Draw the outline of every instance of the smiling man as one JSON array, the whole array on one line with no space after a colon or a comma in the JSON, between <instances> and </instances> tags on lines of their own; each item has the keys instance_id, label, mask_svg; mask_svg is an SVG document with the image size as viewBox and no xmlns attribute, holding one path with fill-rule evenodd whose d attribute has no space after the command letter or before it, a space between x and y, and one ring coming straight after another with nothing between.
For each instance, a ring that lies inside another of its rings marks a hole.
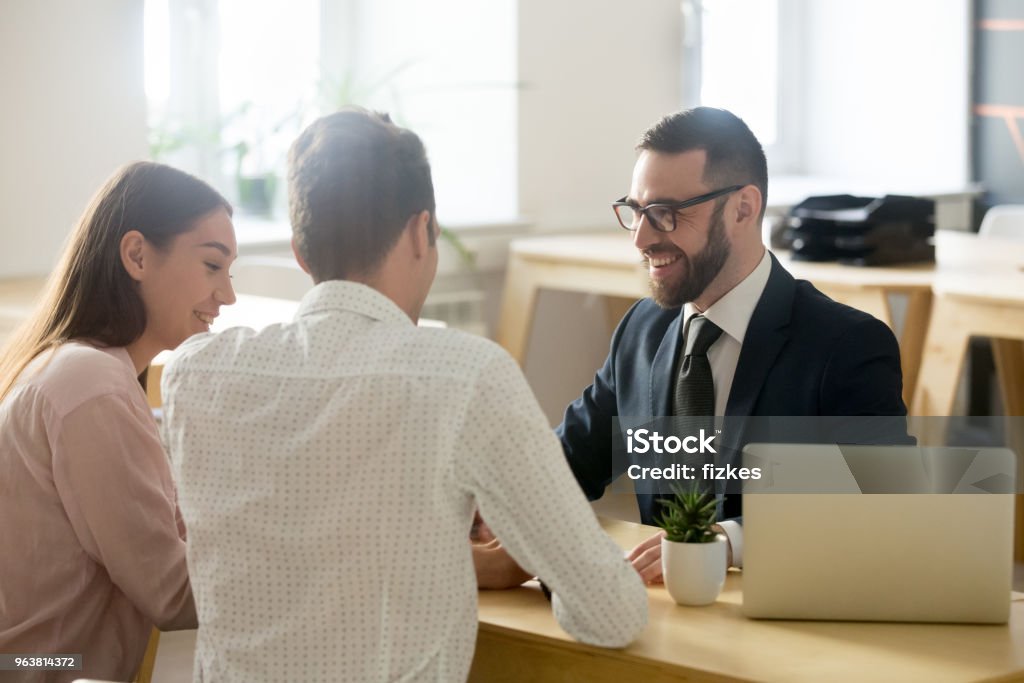
<instances>
[{"instance_id":1,"label":"smiling man","mask_svg":"<svg viewBox=\"0 0 1024 683\"><path fill-rule=\"evenodd\" d=\"M888 327L869 315L828 299L806 281L796 281L762 245L761 230L767 192L767 163L760 143L741 119L724 110L702 107L666 116L643 134L629 194L612 205L620 224L633 235L634 245L648 267L652 297L635 303L614 332L609 356L590 386L568 408L557 432L576 478L590 499L597 499L626 466L613 460L613 418L620 416L826 416L905 415L898 344ZM741 497L731 495L725 499L721 529L729 537L732 564L742 566ZM629 557L646 581L660 579L660 534L637 547ZM651 525L661 513L657 494L637 491L642 521ZM732 443L734 454L743 444Z\"/></svg>"}]
</instances>

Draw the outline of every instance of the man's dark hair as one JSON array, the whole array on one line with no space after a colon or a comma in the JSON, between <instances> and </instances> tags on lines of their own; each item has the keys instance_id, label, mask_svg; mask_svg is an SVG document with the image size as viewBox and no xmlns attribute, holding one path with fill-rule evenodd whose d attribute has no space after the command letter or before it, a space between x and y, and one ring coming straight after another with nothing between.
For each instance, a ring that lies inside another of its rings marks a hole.
<instances>
[{"instance_id":1,"label":"man's dark hair","mask_svg":"<svg viewBox=\"0 0 1024 683\"><path fill-rule=\"evenodd\" d=\"M359 108L348 108L319 119L304 130L290 148L288 173L290 217L297 248L316 282L372 274L396 243L411 216L427 209L434 221L435 201L430 167L423 144L417 135L392 123L388 115ZM433 245L434 236L431 230L429 240Z\"/></svg>"},{"instance_id":2,"label":"man's dark hair","mask_svg":"<svg viewBox=\"0 0 1024 683\"><path fill-rule=\"evenodd\" d=\"M723 109L704 107L698 107L664 116L643 134L637 149L672 154L703 149L707 154L703 180L713 190L737 184L752 184L759 188L762 196L761 220L767 203L767 164L762 146L742 119Z\"/></svg>"}]
</instances>

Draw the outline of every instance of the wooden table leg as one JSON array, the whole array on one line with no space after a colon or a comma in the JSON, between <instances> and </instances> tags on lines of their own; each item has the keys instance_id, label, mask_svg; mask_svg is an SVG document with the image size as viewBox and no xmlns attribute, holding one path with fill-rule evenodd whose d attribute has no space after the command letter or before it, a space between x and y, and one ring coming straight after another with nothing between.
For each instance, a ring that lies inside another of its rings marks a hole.
<instances>
[{"instance_id":1,"label":"wooden table leg","mask_svg":"<svg viewBox=\"0 0 1024 683\"><path fill-rule=\"evenodd\" d=\"M1017 340L993 338L992 345L997 374L1005 412L1009 416L1024 416L1024 342ZM1024 563L1024 495L1016 495L1015 536L1015 561ZM1019 454L1024 452L1024 444L1020 438L1020 429L1015 429L1010 437L1015 440L1009 444ZM1018 472L1018 482L1024 481L1024 472ZM1023 459L1018 456L1018 464Z\"/></svg>"},{"instance_id":2,"label":"wooden table leg","mask_svg":"<svg viewBox=\"0 0 1024 683\"><path fill-rule=\"evenodd\" d=\"M146 392L148 402L151 408L162 408L161 383L163 365L150 365L146 371Z\"/></svg>"},{"instance_id":3,"label":"wooden table leg","mask_svg":"<svg viewBox=\"0 0 1024 683\"><path fill-rule=\"evenodd\" d=\"M509 258L500 317L497 333L497 340L522 367L524 365L527 344L528 344L534 318L538 289L532 266L522 258L512 253Z\"/></svg>"},{"instance_id":4,"label":"wooden table leg","mask_svg":"<svg viewBox=\"0 0 1024 683\"><path fill-rule=\"evenodd\" d=\"M992 345L995 365L1004 407L1004 414L1012 416L1024 416L1024 342L1016 339L1003 339L993 338Z\"/></svg>"},{"instance_id":5,"label":"wooden table leg","mask_svg":"<svg viewBox=\"0 0 1024 683\"><path fill-rule=\"evenodd\" d=\"M957 302L940 296L935 299L925 338L923 356L912 403L912 414L918 416L949 416L954 408L957 387L964 361L969 337L961 320Z\"/></svg>"},{"instance_id":6,"label":"wooden table leg","mask_svg":"<svg viewBox=\"0 0 1024 683\"><path fill-rule=\"evenodd\" d=\"M904 324L899 341L903 379L903 399L909 410L912 403L923 358L924 345L932 308L932 295L930 291L917 291L909 294Z\"/></svg>"},{"instance_id":7,"label":"wooden table leg","mask_svg":"<svg viewBox=\"0 0 1024 683\"><path fill-rule=\"evenodd\" d=\"M834 300L870 314L885 323L894 330L893 318L886 291L876 288L853 288L833 287L815 284L818 289Z\"/></svg>"}]
</instances>

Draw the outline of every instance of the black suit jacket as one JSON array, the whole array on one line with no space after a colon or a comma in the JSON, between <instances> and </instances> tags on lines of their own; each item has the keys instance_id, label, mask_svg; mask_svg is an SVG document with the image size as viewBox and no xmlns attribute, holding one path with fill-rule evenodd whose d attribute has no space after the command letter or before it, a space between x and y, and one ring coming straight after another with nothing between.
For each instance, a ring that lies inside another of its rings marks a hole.
<instances>
[{"instance_id":1,"label":"black suit jacket","mask_svg":"<svg viewBox=\"0 0 1024 683\"><path fill-rule=\"evenodd\" d=\"M906 416L898 344L890 328L872 316L829 299L808 282L795 280L772 255L770 277L752 315L741 350L726 410L726 416ZM650 299L642 299L629 310L614 333L609 356L591 384L567 409L563 421L556 429L571 468L589 500L597 499L625 467L613 467L613 432L613 416L670 416L673 370L681 345L681 308L662 309ZM755 437L741 428L725 431L729 449L735 453ZM652 495L638 493L642 521L651 524L657 511ZM738 496L727 502L725 518L739 516ZM845 442L864 442L857 434Z\"/></svg>"}]
</instances>

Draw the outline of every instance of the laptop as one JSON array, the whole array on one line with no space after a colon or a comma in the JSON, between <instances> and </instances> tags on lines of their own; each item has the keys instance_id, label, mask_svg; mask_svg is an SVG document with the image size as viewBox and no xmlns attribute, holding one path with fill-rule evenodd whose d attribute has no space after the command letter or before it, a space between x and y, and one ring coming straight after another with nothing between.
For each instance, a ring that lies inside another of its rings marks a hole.
<instances>
[{"instance_id":1,"label":"laptop","mask_svg":"<svg viewBox=\"0 0 1024 683\"><path fill-rule=\"evenodd\" d=\"M1013 564L1013 532L1016 459L1012 451L1001 448L940 448L909 446L878 446L751 444L744 449L744 467L759 468L761 477L744 485L743 613L748 617L778 619L986 623L1006 623L1009 617Z\"/></svg>"}]
</instances>

